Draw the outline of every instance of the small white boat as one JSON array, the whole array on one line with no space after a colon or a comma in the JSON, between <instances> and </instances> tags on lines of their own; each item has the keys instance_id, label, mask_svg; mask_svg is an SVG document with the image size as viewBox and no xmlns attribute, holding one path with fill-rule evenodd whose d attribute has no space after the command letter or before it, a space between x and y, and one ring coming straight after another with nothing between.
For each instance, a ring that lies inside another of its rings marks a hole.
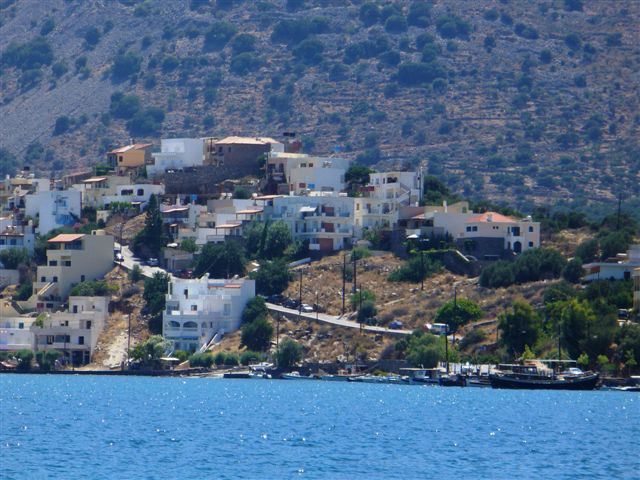
<instances>
[{"instance_id":1,"label":"small white boat","mask_svg":"<svg viewBox=\"0 0 640 480\"><path fill-rule=\"evenodd\" d=\"M282 379L291 380L314 380L318 379L314 376L301 376L299 372L295 371L294 371L290 373L283 373L281 376Z\"/></svg>"}]
</instances>

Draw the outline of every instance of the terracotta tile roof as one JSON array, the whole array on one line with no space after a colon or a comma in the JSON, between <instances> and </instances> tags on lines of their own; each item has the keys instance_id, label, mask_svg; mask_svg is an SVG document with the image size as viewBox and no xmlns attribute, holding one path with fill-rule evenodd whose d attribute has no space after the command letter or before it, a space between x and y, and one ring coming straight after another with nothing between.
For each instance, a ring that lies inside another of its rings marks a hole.
<instances>
[{"instance_id":1,"label":"terracotta tile roof","mask_svg":"<svg viewBox=\"0 0 640 480\"><path fill-rule=\"evenodd\" d=\"M48 240L48 243L68 243L76 241L80 239L86 235L84 234L60 234Z\"/></svg>"},{"instance_id":2,"label":"terracotta tile roof","mask_svg":"<svg viewBox=\"0 0 640 480\"><path fill-rule=\"evenodd\" d=\"M153 145L151 144L145 144L141 143L139 144L135 144L129 145L115 149L107 153L109 154L113 154L124 153L128 151L135 150L139 150L147 148Z\"/></svg>"},{"instance_id":3,"label":"terracotta tile roof","mask_svg":"<svg viewBox=\"0 0 640 480\"><path fill-rule=\"evenodd\" d=\"M482 214L476 215L467 219L466 223L488 222L497 223L510 223L518 221L511 217L506 216L495 212L487 212Z\"/></svg>"}]
</instances>

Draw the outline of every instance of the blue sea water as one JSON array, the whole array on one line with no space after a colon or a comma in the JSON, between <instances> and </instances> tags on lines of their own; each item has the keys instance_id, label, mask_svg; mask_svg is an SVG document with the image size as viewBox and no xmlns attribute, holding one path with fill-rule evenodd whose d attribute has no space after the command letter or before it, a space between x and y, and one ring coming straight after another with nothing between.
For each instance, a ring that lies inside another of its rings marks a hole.
<instances>
[{"instance_id":1,"label":"blue sea water","mask_svg":"<svg viewBox=\"0 0 640 480\"><path fill-rule=\"evenodd\" d=\"M604 391L586 392L518 391L301 381L236 380L123 377L19 375L0 375L0 478L5 479L232 479L328 478L332 479L525 478L640 478L640 394Z\"/></svg>"}]
</instances>

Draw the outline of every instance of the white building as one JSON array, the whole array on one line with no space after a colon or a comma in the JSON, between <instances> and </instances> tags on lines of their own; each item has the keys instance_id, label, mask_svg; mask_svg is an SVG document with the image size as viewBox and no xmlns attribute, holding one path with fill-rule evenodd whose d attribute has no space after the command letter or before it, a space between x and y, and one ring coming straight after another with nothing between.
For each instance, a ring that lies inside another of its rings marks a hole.
<instances>
[{"instance_id":1,"label":"white building","mask_svg":"<svg viewBox=\"0 0 640 480\"><path fill-rule=\"evenodd\" d=\"M316 251L329 252L340 250L350 246L358 232L354 227L354 199L346 196L314 195L299 197L273 197L273 206L267 216L274 221L281 220L289 225L293 240L309 240L309 248Z\"/></svg>"},{"instance_id":2,"label":"white building","mask_svg":"<svg viewBox=\"0 0 640 480\"><path fill-rule=\"evenodd\" d=\"M410 171L402 172L391 172L371 173L368 185L364 188L367 197L385 200L391 200L400 205L416 205L420 200L422 195L421 180L420 172Z\"/></svg>"},{"instance_id":3,"label":"white building","mask_svg":"<svg viewBox=\"0 0 640 480\"><path fill-rule=\"evenodd\" d=\"M101 230L96 230L91 235L81 234L60 234L48 241L47 262L46 266L38 266L36 280L33 285L35 294L28 301L29 306L38 310L52 309L66 298L74 285L84 281L101 280L113 267L114 237L106 234Z\"/></svg>"},{"instance_id":4,"label":"white building","mask_svg":"<svg viewBox=\"0 0 640 480\"><path fill-rule=\"evenodd\" d=\"M503 248L518 254L529 249L540 247L540 222L535 222L529 217L522 219L516 219L494 212L487 212L480 214L474 215L468 218L465 223L465 229L463 233L458 232L454 239L459 243L466 240L481 241L484 239L501 239L503 243Z\"/></svg>"},{"instance_id":5,"label":"white building","mask_svg":"<svg viewBox=\"0 0 640 480\"><path fill-rule=\"evenodd\" d=\"M345 176L351 160L342 158L311 156L305 154L276 152L271 152L267 162L267 177L278 184L278 193L302 195L312 191L325 192L342 192L346 189Z\"/></svg>"},{"instance_id":6,"label":"white building","mask_svg":"<svg viewBox=\"0 0 640 480\"><path fill-rule=\"evenodd\" d=\"M222 335L236 330L240 327L242 313L248 301L255 296L255 281L247 279L210 279L206 275L199 279L181 279L172 277L169 286L169 291L166 297L166 306L163 316L163 337L172 342L176 350L194 351L206 348L217 334Z\"/></svg>"},{"instance_id":7,"label":"white building","mask_svg":"<svg viewBox=\"0 0 640 480\"><path fill-rule=\"evenodd\" d=\"M18 248L23 248L28 249L29 253L33 253L35 244L35 230L32 221L25 225L16 224L15 219L11 217L0 217L0 251L7 249Z\"/></svg>"},{"instance_id":8,"label":"white building","mask_svg":"<svg viewBox=\"0 0 640 480\"><path fill-rule=\"evenodd\" d=\"M30 330L33 336L33 347L35 351L58 350L70 361L75 365L81 365L89 363L101 332L103 331L108 314L109 297L69 297L69 311L44 314L41 325L37 322L30 324Z\"/></svg>"},{"instance_id":9,"label":"white building","mask_svg":"<svg viewBox=\"0 0 640 480\"><path fill-rule=\"evenodd\" d=\"M202 166L204 161L204 150L205 146L204 139L200 138L175 138L173 139L161 139L161 151L156 153L151 153L155 163L146 166L147 174L150 177L163 174L168 170L175 170L190 167Z\"/></svg>"},{"instance_id":10,"label":"white building","mask_svg":"<svg viewBox=\"0 0 640 480\"><path fill-rule=\"evenodd\" d=\"M13 307L9 300L0 300L0 330L0 351L15 351L23 349L33 349L33 336L29 328L35 320L35 316L21 316Z\"/></svg>"},{"instance_id":11,"label":"white building","mask_svg":"<svg viewBox=\"0 0 640 480\"><path fill-rule=\"evenodd\" d=\"M632 276L634 280L633 295L633 308L636 315L640 317L640 268L636 268L634 271Z\"/></svg>"},{"instance_id":12,"label":"white building","mask_svg":"<svg viewBox=\"0 0 640 480\"><path fill-rule=\"evenodd\" d=\"M145 208L149 201L151 195L160 195L164 194L164 184L128 184L126 185L120 185L116 186L116 195L105 195L102 199L102 204L100 207L108 208L111 203L118 202L123 202L130 203L139 207L141 210Z\"/></svg>"},{"instance_id":13,"label":"white building","mask_svg":"<svg viewBox=\"0 0 640 480\"><path fill-rule=\"evenodd\" d=\"M59 190L43 191L25 196L25 215L30 216L38 221L37 232L41 235L45 235L54 229L72 225L80 219L82 214L81 209L81 202L82 196L81 192L75 189L70 189L66 190Z\"/></svg>"},{"instance_id":14,"label":"white building","mask_svg":"<svg viewBox=\"0 0 640 480\"><path fill-rule=\"evenodd\" d=\"M601 279L616 280L628 280L632 278L632 274L634 270L640 268L640 245L632 245L626 253L620 253L613 258L603 262L596 262L583 265L585 273L581 281L588 282Z\"/></svg>"}]
</instances>

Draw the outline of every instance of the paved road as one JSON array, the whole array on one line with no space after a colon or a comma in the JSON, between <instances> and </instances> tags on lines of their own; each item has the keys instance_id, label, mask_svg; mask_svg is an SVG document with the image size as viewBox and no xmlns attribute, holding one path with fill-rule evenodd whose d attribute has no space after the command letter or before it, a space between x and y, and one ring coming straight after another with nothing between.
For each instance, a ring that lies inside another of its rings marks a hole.
<instances>
[{"instance_id":1,"label":"paved road","mask_svg":"<svg viewBox=\"0 0 640 480\"><path fill-rule=\"evenodd\" d=\"M126 269L131 271L135 265L139 266L144 276L151 278L155 272L161 272L166 273L166 271L159 267L153 267L143 264L141 260L134 256L128 246L120 246L117 242L113 245L115 250L120 249L124 259L121 265Z\"/></svg>"},{"instance_id":2,"label":"paved road","mask_svg":"<svg viewBox=\"0 0 640 480\"><path fill-rule=\"evenodd\" d=\"M304 319L331 324L336 326L359 329L361 328L361 324L357 322L334 316L321 313L304 313L304 312L299 315ZM363 328L366 332L372 333L385 334L397 336L403 336L410 335L413 331L406 330L390 329L382 327L365 325ZM266 303L268 309L273 312L277 312L285 314L289 316L298 316L298 310L286 308L276 304Z\"/></svg>"}]
</instances>

